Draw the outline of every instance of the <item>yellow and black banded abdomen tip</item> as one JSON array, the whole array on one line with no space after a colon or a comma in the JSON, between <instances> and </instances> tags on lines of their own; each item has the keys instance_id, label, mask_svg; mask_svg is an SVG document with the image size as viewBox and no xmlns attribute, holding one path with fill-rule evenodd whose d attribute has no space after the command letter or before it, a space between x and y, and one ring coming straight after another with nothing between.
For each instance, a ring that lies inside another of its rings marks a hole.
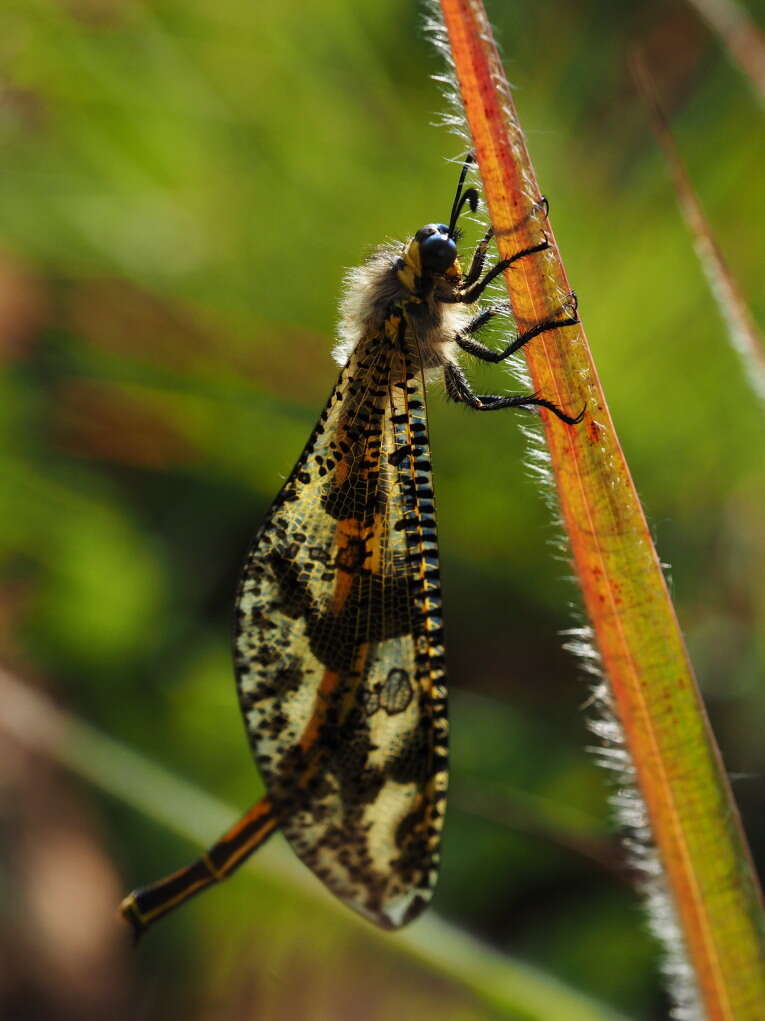
<instances>
[{"instance_id":1,"label":"yellow and black banded abdomen tip","mask_svg":"<svg viewBox=\"0 0 765 1021\"><path fill-rule=\"evenodd\" d=\"M130 893L121 902L119 908L120 915L129 925L132 931L133 943L137 944L147 928L147 924L143 919L137 906L134 892Z\"/></svg>"},{"instance_id":2,"label":"yellow and black banded abdomen tip","mask_svg":"<svg viewBox=\"0 0 765 1021\"><path fill-rule=\"evenodd\" d=\"M202 858L192 864L153 884L134 890L121 903L120 912L133 929L136 940L157 920L219 878L211 870L206 860Z\"/></svg>"}]
</instances>

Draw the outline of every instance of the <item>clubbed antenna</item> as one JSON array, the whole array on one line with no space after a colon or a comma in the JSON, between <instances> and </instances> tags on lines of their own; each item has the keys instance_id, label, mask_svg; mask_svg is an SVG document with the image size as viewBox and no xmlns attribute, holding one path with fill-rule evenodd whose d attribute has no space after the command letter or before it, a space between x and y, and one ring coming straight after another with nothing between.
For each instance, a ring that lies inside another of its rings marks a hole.
<instances>
[{"instance_id":1,"label":"clubbed antenna","mask_svg":"<svg viewBox=\"0 0 765 1021\"><path fill-rule=\"evenodd\" d=\"M469 166L476 161L473 153L469 152L464 161L452 207L448 230L449 237L455 237L455 232L457 221L465 204L470 206L471 212L475 212L478 204L478 191L474 188L469 188L463 192L464 185Z\"/></svg>"}]
</instances>

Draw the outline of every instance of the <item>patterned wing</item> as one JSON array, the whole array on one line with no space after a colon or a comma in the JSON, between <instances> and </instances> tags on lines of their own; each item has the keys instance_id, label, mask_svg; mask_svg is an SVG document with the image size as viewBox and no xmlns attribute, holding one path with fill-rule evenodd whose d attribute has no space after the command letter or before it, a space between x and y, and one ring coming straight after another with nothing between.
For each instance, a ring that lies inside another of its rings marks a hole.
<instances>
[{"instance_id":1,"label":"patterned wing","mask_svg":"<svg viewBox=\"0 0 765 1021\"><path fill-rule=\"evenodd\" d=\"M447 780L447 721L436 532L421 360L403 312L390 315L380 336L361 340L345 368L294 471L277 498L247 557L237 602L236 660L240 701L256 759L279 815L279 824L298 855L348 905L385 928L398 928L425 908L435 884Z\"/></svg>"}]
</instances>

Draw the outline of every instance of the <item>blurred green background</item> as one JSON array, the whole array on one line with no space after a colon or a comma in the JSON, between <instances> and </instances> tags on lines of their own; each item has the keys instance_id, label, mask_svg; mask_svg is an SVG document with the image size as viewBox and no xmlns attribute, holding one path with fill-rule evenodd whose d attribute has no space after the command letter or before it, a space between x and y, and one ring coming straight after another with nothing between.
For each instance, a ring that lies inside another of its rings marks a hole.
<instances>
[{"instance_id":1,"label":"blurred green background","mask_svg":"<svg viewBox=\"0 0 765 1021\"><path fill-rule=\"evenodd\" d=\"M430 77L441 65L421 32L421 8L403 0L258 3L232 0L6 0L0 20L0 348L2 376L0 655L9 669L77 716L242 810L261 793L236 706L228 648L232 595L247 541L300 450L336 376L330 353L343 272L381 242L448 216L462 144L435 123L444 106ZM720 45L684 3L491 3L519 112L616 423L663 559L670 563L675 601L758 862L765 860L765 521L765 419L725 338L625 64L630 46L642 44L662 90L683 155L723 249L760 322L765 318L763 120L757 100ZM435 911L491 944L635 1019L666 1017L655 948L623 870L604 797L608 782L585 751L587 683L558 635L576 622L567 565L554 555L549 514L523 466L524 445L513 416L474 416L433 390L430 403L452 691L452 793ZM189 861L198 851L162 825L25 750L0 730L2 893L0 1007L14 1019L428 1019L481 1021L507 1016L444 974L437 976L382 937L263 870L242 874L162 923L134 954L113 911L122 893ZM501 368L472 374L490 387L508 385ZM765 25L765 0L748 8Z\"/></svg>"}]
</instances>

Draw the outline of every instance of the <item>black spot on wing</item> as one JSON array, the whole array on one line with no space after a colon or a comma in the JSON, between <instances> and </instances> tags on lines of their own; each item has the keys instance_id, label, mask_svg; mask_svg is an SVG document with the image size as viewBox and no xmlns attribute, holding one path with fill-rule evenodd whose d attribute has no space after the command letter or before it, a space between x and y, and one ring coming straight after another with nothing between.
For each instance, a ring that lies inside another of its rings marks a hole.
<instances>
[{"instance_id":1,"label":"black spot on wing","mask_svg":"<svg viewBox=\"0 0 765 1021\"><path fill-rule=\"evenodd\" d=\"M349 815L351 823L358 820L359 809L375 800L384 784L384 775L382 769L368 765L370 756L374 748L369 735L368 725L361 710L354 708L338 724L331 720L322 727L320 741L327 754L327 767L338 779L344 814Z\"/></svg>"},{"instance_id":2,"label":"black spot on wing","mask_svg":"<svg viewBox=\"0 0 765 1021\"><path fill-rule=\"evenodd\" d=\"M428 762L428 754L432 739L429 724L422 718L403 742L396 754L388 763L386 767L386 775L393 781L400 784L414 783L418 785L424 785L431 776L432 770Z\"/></svg>"},{"instance_id":3,"label":"black spot on wing","mask_svg":"<svg viewBox=\"0 0 765 1021\"><path fill-rule=\"evenodd\" d=\"M421 803L401 820L395 832L395 843L400 853L393 863L396 870L404 882L408 884L414 883L422 872L423 863L431 859L431 837L428 826L429 807L424 798Z\"/></svg>"},{"instance_id":4,"label":"black spot on wing","mask_svg":"<svg viewBox=\"0 0 765 1021\"><path fill-rule=\"evenodd\" d=\"M392 613L391 608L406 608L410 601L408 580L405 575L384 576L359 568L357 561L350 591L340 611L321 610L302 578L299 564L274 551L269 558L279 590L279 609L287 617L305 620L311 653L330 670L349 671L355 662L360 644L378 642L406 634L411 630L407 612Z\"/></svg>"},{"instance_id":5,"label":"black spot on wing","mask_svg":"<svg viewBox=\"0 0 765 1021\"><path fill-rule=\"evenodd\" d=\"M281 613L290 618L302 618L311 619L316 613L316 607L312 596L301 576L301 568L299 563L278 550L273 550L268 558L279 588L279 599L278 604Z\"/></svg>"},{"instance_id":6,"label":"black spot on wing","mask_svg":"<svg viewBox=\"0 0 765 1021\"><path fill-rule=\"evenodd\" d=\"M410 627L408 616L403 610L397 614L391 613L391 607L407 607L409 602L409 591L406 577L384 577L371 572L354 574L351 590L340 612L314 613L306 622L312 652L329 669L343 671L351 669L357 657L360 644L380 642L409 633Z\"/></svg>"},{"instance_id":7,"label":"black spot on wing","mask_svg":"<svg viewBox=\"0 0 765 1021\"><path fill-rule=\"evenodd\" d=\"M410 445L402 445L402 446L393 451L388 457L389 464L395 467L400 466L405 459L412 453L412 449Z\"/></svg>"},{"instance_id":8,"label":"black spot on wing","mask_svg":"<svg viewBox=\"0 0 765 1021\"><path fill-rule=\"evenodd\" d=\"M339 550L335 560L335 565L341 570L351 574L358 573L362 568L365 560L371 555L371 551L367 550L364 540L357 538L351 538L346 541L346 545Z\"/></svg>"}]
</instances>

